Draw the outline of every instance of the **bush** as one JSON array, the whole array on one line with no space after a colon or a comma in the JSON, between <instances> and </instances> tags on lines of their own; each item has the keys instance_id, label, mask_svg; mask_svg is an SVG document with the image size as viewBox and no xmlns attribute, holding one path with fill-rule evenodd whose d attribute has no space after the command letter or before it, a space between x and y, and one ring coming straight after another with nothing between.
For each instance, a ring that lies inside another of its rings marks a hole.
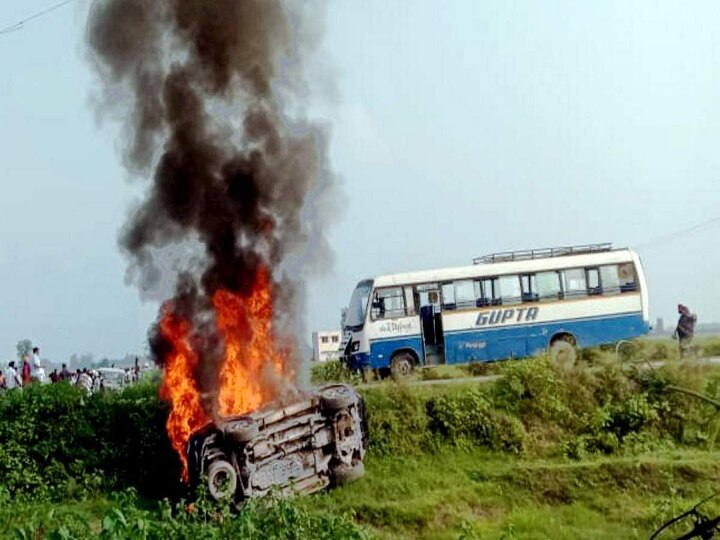
<instances>
[{"instance_id":1,"label":"bush","mask_svg":"<svg viewBox=\"0 0 720 540\"><path fill-rule=\"evenodd\" d=\"M547 420L551 421L560 420L569 414L565 401L566 396L565 385L560 373L554 369L547 357L542 357L524 361L510 362L506 365L503 377L497 381L494 387L494 402L501 408L529 423L533 419Z\"/></svg>"},{"instance_id":2,"label":"bush","mask_svg":"<svg viewBox=\"0 0 720 540\"><path fill-rule=\"evenodd\" d=\"M148 384L133 387L122 393L101 393L88 397L81 390L63 383L45 386L33 385L23 389L5 393L0 400L0 479L11 495L32 495L37 498L54 498L77 497L100 490L137 486L149 495L162 496L178 491L179 462L167 439L165 428L167 409L157 396L157 386Z\"/></svg>"},{"instance_id":3,"label":"bush","mask_svg":"<svg viewBox=\"0 0 720 540\"><path fill-rule=\"evenodd\" d=\"M368 428L372 453L380 455L411 454L419 452L426 448L428 420L425 408L425 401L409 388L401 385L391 385L385 388L366 390L364 394L368 416Z\"/></svg>"},{"instance_id":4,"label":"bush","mask_svg":"<svg viewBox=\"0 0 720 540\"><path fill-rule=\"evenodd\" d=\"M486 395L476 388L459 394L443 396L430 400L427 405L430 431L444 441L457 446L474 445L486 447L490 449L508 451L517 453L523 449L524 429L518 419L495 409Z\"/></svg>"},{"instance_id":5,"label":"bush","mask_svg":"<svg viewBox=\"0 0 720 540\"><path fill-rule=\"evenodd\" d=\"M208 539L239 538L260 539L269 538L291 540L308 538L331 539L362 539L367 537L365 531L344 515L336 516L324 513L312 512L289 501L272 499L247 503L239 512L205 501L190 506L172 505L165 501L156 503L139 498L132 489L115 495L113 504L104 514L99 527L93 527L82 513L70 511L39 510L28 504L13 503L0 509L0 522L13 525L10 531L15 538L56 538L121 540L130 539Z\"/></svg>"},{"instance_id":6,"label":"bush","mask_svg":"<svg viewBox=\"0 0 720 540\"><path fill-rule=\"evenodd\" d=\"M354 384L360 384L363 378L359 372L351 370L343 363L337 360L332 360L324 362L316 363L311 367L311 383L318 385L335 382L344 382Z\"/></svg>"},{"instance_id":7,"label":"bush","mask_svg":"<svg viewBox=\"0 0 720 540\"><path fill-rule=\"evenodd\" d=\"M671 390L674 385L717 398L720 393L720 379L706 366L676 363L657 370L607 361L594 368L557 369L545 358L505 363L504 376L490 386L443 385L422 390L405 385L387 384L363 390L367 406L371 455L407 455L436 450L439 445L478 446L498 451L576 457L592 452L609 453L672 445L713 446L720 430L720 419L716 408L699 399ZM136 487L146 498L181 497L186 493L179 482L180 464L166 436L167 406L159 400L155 384L142 384L118 393L103 393L87 397L82 391L64 384L30 387L0 395L0 497L44 499L81 498L94 493ZM317 365L328 378L334 369L343 378L339 363Z\"/></svg>"}]
</instances>

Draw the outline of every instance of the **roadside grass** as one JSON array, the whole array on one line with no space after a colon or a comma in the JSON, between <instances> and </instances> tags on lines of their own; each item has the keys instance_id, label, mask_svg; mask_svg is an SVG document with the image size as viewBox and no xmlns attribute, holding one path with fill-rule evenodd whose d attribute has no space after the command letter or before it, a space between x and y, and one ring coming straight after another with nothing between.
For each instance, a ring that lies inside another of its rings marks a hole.
<instances>
[{"instance_id":1,"label":"roadside grass","mask_svg":"<svg viewBox=\"0 0 720 540\"><path fill-rule=\"evenodd\" d=\"M616 344L580 350L580 362L590 366L615 362L635 363L656 362L676 362L680 361L677 341L667 337L643 337ZM418 368L403 382L437 381L497 375L501 375L508 365L526 359L508 359L491 362L474 362L458 365L430 365ZM332 382L348 382L354 384L376 384L392 380L389 376L381 381L378 373L372 372L365 374L365 381L361 374L347 369L339 360L313 364L311 371L311 381L317 385ZM713 357L720 356L720 336L704 335L696 337L693 343L696 351L696 358Z\"/></svg>"},{"instance_id":2,"label":"roadside grass","mask_svg":"<svg viewBox=\"0 0 720 540\"><path fill-rule=\"evenodd\" d=\"M326 493L292 499L283 510L291 515L310 516L305 521L343 515L370 538L431 539L502 539L647 538L654 529L673 516L691 507L717 489L717 480L720 473L720 452L685 450L630 456L600 457L579 461L536 459L509 456L503 453L442 448L435 453L412 456L369 457L365 478ZM67 530L82 535L66 537L155 538L152 534L145 535L136 526L144 520L144 530L150 531L170 517L154 501L135 500L136 511L124 506L118 509L115 495L76 502L36 504L5 501L0 511L0 538L45 538L50 531L55 531L54 538L63 538L54 527L65 522ZM205 522L190 522L178 531L204 538L221 538L229 523L212 519ZM130 525L114 524L117 534L108 534L108 519L126 520ZM300 538L291 531L278 529L277 538ZM715 504L705 508L709 513L720 512L720 505ZM243 516L234 517L227 515L226 520L244 520ZM188 518L174 517L182 523ZM144 506L153 510L140 510Z\"/></svg>"},{"instance_id":3,"label":"roadside grass","mask_svg":"<svg viewBox=\"0 0 720 540\"><path fill-rule=\"evenodd\" d=\"M677 361L655 368L640 360L639 348L631 350L627 361L618 362L613 351L600 351L592 361L566 371L541 358L497 364L500 379L424 386L388 381L361 389L367 406L370 442L365 478L327 493L293 500L251 502L238 514L200 499L191 513L162 480L178 476L165 452L164 421L166 409L157 399L157 388L150 385L89 399L63 386L40 387L0 398L8 419L0 433L0 460L5 472L0 482L0 536L22 539L59 538L307 538L587 538L645 538L664 521L690 507L714 491L720 478L720 450L716 450L720 415L708 402L671 390L674 385L720 400L720 366ZM720 513L720 503L708 506Z\"/></svg>"},{"instance_id":4,"label":"roadside grass","mask_svg":"<svg viewBox=\"0 0 720 540\"><path fill-rule=\"evenodd\" d=\"M467 452L444 449L435 454L396 458L369 459L367 476L352 484L316 497L299 500L299 504L333 513L345 513L381 538L645 538L665 520L695 504L714 490L720 469L720 453L692 451L592 459L579 462L548 460L527 460L486 452Z\"/></svg>"}]
</instances>

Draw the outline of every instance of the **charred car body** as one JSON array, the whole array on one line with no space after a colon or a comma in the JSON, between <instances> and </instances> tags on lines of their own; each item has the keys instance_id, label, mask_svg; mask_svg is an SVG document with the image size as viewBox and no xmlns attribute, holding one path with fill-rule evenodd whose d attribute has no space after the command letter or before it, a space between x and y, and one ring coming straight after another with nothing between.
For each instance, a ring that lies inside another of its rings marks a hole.
<instances>
[{"instance_id":1,"label":"charred car body","mask_svg":"<svg viewBox=\"0 0 720 540\"><path fill-rule=\"evenodd\" d=\"M206 481L208 494L216 500L230 500L238 504L248 498L261 497L277 489L282 496L294 493L309 493L353 480L364 473L364 458L368 443L366 414L362 397L349 385L336 384L323 387L305 396L302 400L283 407L266 407L249 414L225 418L198 431L190 439L187 452L191 486L196 488Z\"/></svg>"}]
</instances>

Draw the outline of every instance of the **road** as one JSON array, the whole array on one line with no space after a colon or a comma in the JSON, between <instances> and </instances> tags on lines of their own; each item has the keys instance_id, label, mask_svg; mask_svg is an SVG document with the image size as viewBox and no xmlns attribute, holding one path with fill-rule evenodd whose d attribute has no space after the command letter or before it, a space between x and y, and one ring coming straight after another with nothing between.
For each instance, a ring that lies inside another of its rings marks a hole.
<instances>
[{"instance_id":1,"label":"road","mask_svg":"<svg viewBox=\"0 0 720 540\"><path fill-rule=\"evenodd\" d=\"M412 380L404 383L411 386L429 386L455 384L478 383L492 382L502 377L502 375L486 375L484 376L453 378L425 380ZM720 357L716 356L712 357L708 357L688 362L700 364L711 364L713 365L720 364ZM359 388L371 388L386 384L386 381L379 381L381 382L366 383L356 386ZM667 362L663 361L653 361L651 362L641 363L641 365L646 365L653 368L661 367Z\"/></svg>"}]
</instances>

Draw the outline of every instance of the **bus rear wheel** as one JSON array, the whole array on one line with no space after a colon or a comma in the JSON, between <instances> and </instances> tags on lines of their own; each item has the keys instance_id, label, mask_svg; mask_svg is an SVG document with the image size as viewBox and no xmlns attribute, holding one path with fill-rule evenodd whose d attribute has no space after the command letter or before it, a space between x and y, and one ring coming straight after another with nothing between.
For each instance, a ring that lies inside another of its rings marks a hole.
<instances>
[{"instance_id":1,"label":"bus rear wheel","mask_svg":"<svg viewBox=\"0 0 720 540\"><path fill-rule=\"evenodd\" d=\"M574 367L578 359L577 347L571 337L567 336L561 336L552 342L549 349L549 353L551 360L555 365L564 369L570 369Z\"/></svg>"},{"instance_id":2,"label":"bus rear wheel","mask_svg":"<svg viewBox=\"0 0 720 540\"><path fill-rule=\"evenodd\" d=\"M393 356L391 363L391 373L393 378L397 380L409 377L413 373L415 361L412 355L406 352L402 352Z\"/></svg>"}]
</instances>

